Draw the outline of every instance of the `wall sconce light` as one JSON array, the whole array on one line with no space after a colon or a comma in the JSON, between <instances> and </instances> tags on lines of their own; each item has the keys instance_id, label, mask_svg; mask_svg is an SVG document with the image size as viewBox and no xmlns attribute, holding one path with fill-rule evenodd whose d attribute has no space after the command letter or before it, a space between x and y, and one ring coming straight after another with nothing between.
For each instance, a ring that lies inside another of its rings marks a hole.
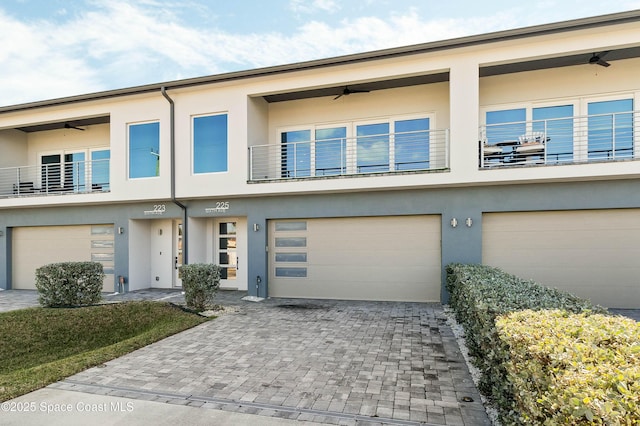
<instances>
[{"instance_id":1,"label":"wall sconce light","mask_svg":"<svg viewBox=\"0 0 640 426\"><path fill-rule=\"evenodd\" d=\"M162 236L163 235L163 231L164 230L160 229L158 231L159 236Z\"/></svg>"},{"instance_id":2,"label":"wall sconce light","mask_svg":"<svg viewBox=\"0 0 640 426\"><path fill-rule=\"evenodd\" d=\"M118 230L118 234L124 234L125 230L124 227L118 227L117 232Z\"/></svg>"},{"instance_id":3,"label":"wall sconce light","mask_svg":"<svg viewBox=\"0 0 640 426\"><path fill-rule=\"evenodd\" d=\"M465 223L467 227L471 227L473 223L472 219L471 218L467 218L465 221Z\"/></svg>"},{"instance_id":4,"label":"wall sconce light","mask_svg":"<svg viewBox=\"0 0 640 426\"><path fill-rule=\"evenodd\" d=\"M258 223L254 223L253 226L253 230L254 232L258 232L260 229L260 227Z\"/></svg>"},{"instance_id":5,"label":"wall sconce light","mask_svg":"<svg viewBox=\"0 0 640 426\"><path fill-rule=\"evenodd\" d=\"M453 228L457 227L458 223L457 219L456 218L452 218L450 222L450 223Z\"/></svg>"}]
</instances>

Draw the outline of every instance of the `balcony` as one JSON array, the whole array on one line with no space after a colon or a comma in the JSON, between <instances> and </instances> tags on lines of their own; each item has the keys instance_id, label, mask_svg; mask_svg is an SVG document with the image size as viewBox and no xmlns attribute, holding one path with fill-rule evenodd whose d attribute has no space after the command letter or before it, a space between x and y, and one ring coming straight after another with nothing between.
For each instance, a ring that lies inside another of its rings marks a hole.
<instances>
[{"instance_id":1,"label":"balcony","mask_svg":"<svg viewBox=\"0 0 640 426\"><path fill-rule=\"evenodd\" d=\"M398 133L369 135L350 138L342 138L283 143L279 144L259 145L249 147L250 174L249 180L253 182L321 178L334 178L342 176L360 176L376 174L393 174L423 172L449 169L449 130L443 130L425 130Z\"/></svg>"},{"instance_id":2,"label":"balcony","mask_svg":"<svg viewBox=\"0 0 640 426\"><path fill-rule=\"evenodd\" d=\"M480 128L479 157L479 169L509 167L519 167L535 165L555 165L630 160L640 158L640 111L627 111L623 112L557 118L531 121L522 121L485 125Z\"/></svg>"},{"instance_id":3,"label":"balcony","mask_svg":"<svg viewBox=\"0 0 640 426\"><path fill-rule=\"evenodd\" d=\"M44 196L66 194L75 194L110 191L109 175L110 167L108 158L90 161L77 161L62 163L43 164L39 166L27 166L4 168L0 168L0 198L31 196Z\"/></svg>"}]
</instances>

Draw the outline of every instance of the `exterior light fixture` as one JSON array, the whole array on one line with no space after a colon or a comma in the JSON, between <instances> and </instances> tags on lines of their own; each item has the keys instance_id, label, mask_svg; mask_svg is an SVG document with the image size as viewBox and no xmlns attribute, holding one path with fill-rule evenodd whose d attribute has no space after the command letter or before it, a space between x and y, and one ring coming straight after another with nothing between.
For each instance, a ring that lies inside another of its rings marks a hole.
<instances>
[{"instance_id":1,"label":"exterior light fixture","mask_svg":"<svg viewBox=\"0 0 640 426\"><path fill-rule=\"evenodd\" d=\"M118 230L118 234L124 234L125 230L124 227L118 227L117 232Z\"/></svg>"},{"instance_id":2,"label":"exterior light fixture","mask_svg":"<svg viewBox=\"0 0 640 426\"><path fill-rule=\"evenodd\" d=\"M465 221L465 223L467 227L471 227L473 223L472 219L471 218L467 218Z\"/></svg>"},{"instance_id":3,"label":"exterior light fixture","mask_svg":"<svg viewBox=\"0 0 640 426\"><path fill-rule=\"evenodd\" d=\"M453 226L453 228L457 227L458 223L457 219L456 218L452 218L450 222L452 228Z\"/></svg>"},{"instance_id":4,"label":"exterior light fixture","mask_svg":"<svg viewBox=\"0 0 640 426\"><path fill-rule=\"evenodd\" d=\"M254 232L258 232L260 229L260 227L258 223L254 223L253 226L253 230Z\"/></svg>"}]
</instances>

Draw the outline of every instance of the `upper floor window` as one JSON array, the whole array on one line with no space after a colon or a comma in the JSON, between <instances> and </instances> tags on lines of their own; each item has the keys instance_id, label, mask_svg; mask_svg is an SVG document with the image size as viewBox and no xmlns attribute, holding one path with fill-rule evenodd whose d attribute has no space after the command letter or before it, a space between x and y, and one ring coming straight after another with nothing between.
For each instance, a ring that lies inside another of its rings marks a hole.
<instances>
[{"instance_id":1,"label":"upper floor window","mask_svg":"<svg viewBox=\"0 0 640 426\"><path fill-rule=\"evenodd\" d=\"M621 99L608 101L592 102L588 104L588 145L589 159L605 159L631 157L633 154L633 99Z\"/></svg>"},{"instance_id":2,"label":"upper floor window","mask_svg":"<svg viewBox=\"0 0 640 426\"><path fill-rule=\"evenodd\" d=\"M202 173L223 172L228 171L228 133L227 114L216 114L218 115L199 116L193 118L193 172L197 174Z\"/></svg>"},{"instance_id":3,"label":"upper floor window","mask_svg":"<svg viewBox=\"0 0 640 426\"><path fill-rule=\"evenodd\" d=\"M160 153L159 122L150 122L152 123L134 124L129 125L129 178L139 178L159 176Z\"/></svg>"},{"instance_id":4,"label":"upper floor window","mask_svg":"<svg viewBox=\"0 0 640 426\"><path fill-rule=\"evenodd\" d=\"M290 178L384 172L416 170L426 170L430 168L430 152L432 151L430 131L430 118L426 117L349 123L341 125L321 126L312 126L280 132L281 154L281 177Z\"/></svg>"}]
</instances>

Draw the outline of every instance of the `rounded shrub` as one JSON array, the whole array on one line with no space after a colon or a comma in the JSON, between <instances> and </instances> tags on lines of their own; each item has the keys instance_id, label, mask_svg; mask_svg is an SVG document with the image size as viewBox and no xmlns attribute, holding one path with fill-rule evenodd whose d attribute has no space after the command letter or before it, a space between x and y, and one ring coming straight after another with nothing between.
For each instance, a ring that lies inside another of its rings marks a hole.
<instances>
[{"instance_id":1,"label":"rounded shrub","mask_svg":"<svg viewBox=\"0 0 640 426\"><path fill-rule=\"evenodd\" d=\"M221 269L218 265L201 263L197 264L190 264L181 266L180 271L185 298L186 303L188 308L196 310L200 312L205 310L212 305L220 283Z\"/></svg>"},{"instance_id":2,"label":"rounded shrub","mask_svg":"<svg viewBox=\"0 0 640 426\"><path fill-rule=\"evenodd\" d=\"M66 307L93 304L101 300L101 293L105 276L102 264L97 262L63 262L44 265L36 270L36 287L39 293L39 303L46 307Z\"/></svg>"}]
</instances>

